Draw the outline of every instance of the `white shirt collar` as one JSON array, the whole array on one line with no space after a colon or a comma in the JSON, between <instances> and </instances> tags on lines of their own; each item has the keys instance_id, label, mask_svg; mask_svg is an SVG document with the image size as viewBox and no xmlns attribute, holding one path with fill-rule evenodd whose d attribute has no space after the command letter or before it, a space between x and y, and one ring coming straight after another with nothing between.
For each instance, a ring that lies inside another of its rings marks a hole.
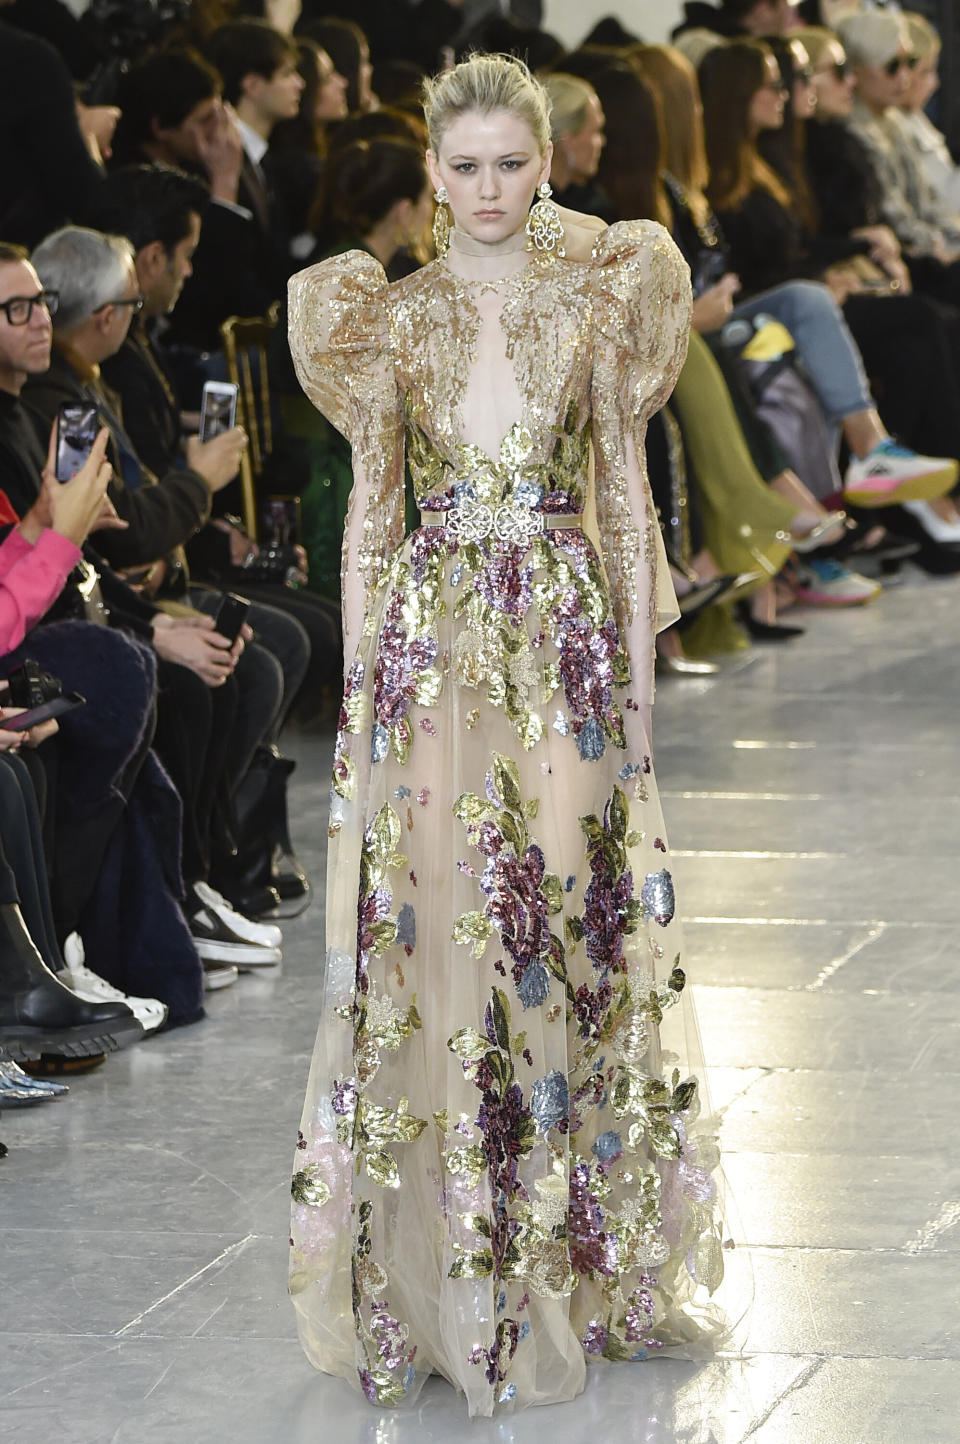
<instances>
[{"instance_id":1,"label":"white shirt collar","mask_svg":"<svg viewBox=\"0 0 960 1444\"><path fill-rule=\"evenodd\" d=\"M268 142L246 122L237 116L237 123L241 134L243 146L245 151L254 164L259 166L268 149Z\"/></svg>"}]
</instances>

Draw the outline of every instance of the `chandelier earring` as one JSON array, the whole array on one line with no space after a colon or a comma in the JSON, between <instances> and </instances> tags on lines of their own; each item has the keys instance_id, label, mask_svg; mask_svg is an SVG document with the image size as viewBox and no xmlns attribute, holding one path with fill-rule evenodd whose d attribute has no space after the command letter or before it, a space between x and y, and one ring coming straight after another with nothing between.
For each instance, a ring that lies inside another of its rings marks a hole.
<instances>
[{"instance_id":1,"label":"chandelier earring","mask_svg":"<svg viewBox=\"0 0 960 1444\"><path fill-rule=\"evenodd\" d=\"M537 193L539 198L529 213L525 229L528 237L527 250L554 253L562 258L566 256L565 249L563 245L564 229L558 206L551 200L552 188L546 181L539 186Z\"/></svg>"},{"instance_id":2,"label":"chandelier earring","mask_svg":"<svg viewBox=\"0 0 960 1444\"><path fill-rule=\"evenodd\" d=\"M436 256L439 260L444 256L449 248L449 240L452 223L452 215L448 206L449 197L446 187L441 185L435 193L434 198L436 205L432 229Z\"/></svg>"}]
</instances>

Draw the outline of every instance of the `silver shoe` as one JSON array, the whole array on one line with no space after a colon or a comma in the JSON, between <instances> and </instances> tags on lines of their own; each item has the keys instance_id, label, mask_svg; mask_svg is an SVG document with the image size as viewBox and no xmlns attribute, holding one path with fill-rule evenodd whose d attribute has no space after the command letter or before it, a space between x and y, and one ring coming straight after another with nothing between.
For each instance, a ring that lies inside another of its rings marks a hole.
<instances>
[{"instance_id":1,"label":"silver shoe","mask_svg":"<svg viewBox=\"0 0 960 1444\"><path fill-rule=\"evenodd\" d=\"M37 1079L22 1069L4 1049L0 1048L0 1078L14 1087L37 1094L44 1098L64 1095L69 1092L69 1086L50 1079Z\"/></svg>"}]
</instances>

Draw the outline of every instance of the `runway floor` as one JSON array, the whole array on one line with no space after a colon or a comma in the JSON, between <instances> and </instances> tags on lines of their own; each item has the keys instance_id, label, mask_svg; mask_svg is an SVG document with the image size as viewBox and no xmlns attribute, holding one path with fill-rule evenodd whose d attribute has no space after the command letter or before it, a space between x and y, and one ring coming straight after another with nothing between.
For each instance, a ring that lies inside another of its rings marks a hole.
<instances>
[{"instance_id":1,"label":"runway floor","mask_svg":"<svg viewBox=\"0 0 960 1444\"><path fill-rule=\"evenodd\" d=\"M722 1111L726 1169L740 1215L738 1265L749 1263L755 1292L740 1351L699 1366L667 1361L595 1369L582 1398L568 1405L469 1426L451 1389L431 1380L414 1414L378 1413L340 1383L314 1374L300 1352L285 1286L290 1161L315 1023L323 903L288 927L282 976L241 982L209 999L209 1019L116 1055L61 1102L0 1117L10 1155L0 1166L0 1438L26 1444L444 1444L448 1441L667 1444L955 1444L960 1437L960 819L960 584L911 578L860 613L810 614L808 635L708 681L662 682L656 716L657 769L673 848L710 1080ZM297 759L294 833L315 877L321 879L330 738L299 732L285 741Z\"/></svg>"}]
</instances>

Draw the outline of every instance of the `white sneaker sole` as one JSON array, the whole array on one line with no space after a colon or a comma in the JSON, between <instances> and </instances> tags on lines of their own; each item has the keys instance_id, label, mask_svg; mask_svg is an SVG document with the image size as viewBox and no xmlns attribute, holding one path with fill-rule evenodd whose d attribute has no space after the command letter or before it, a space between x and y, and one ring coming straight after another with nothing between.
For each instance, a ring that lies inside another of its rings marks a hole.
<instances>
[{"instance_id":1,"label":"white sneaker sole","mask_svg":"<svg viewBox=\"0 0 960 1444\"><path fill-rule=\"evenodd\" d=\"M948 466L912 477L902 479L892 488L872 488L870 476L844 484L844 498L862 508L876 508L895 505L908 500L933 500L946 494L955 485L957 478L957 465L953 463ZM878 481L885 481L889 478L877 477Z\"/></svg>"},{"instance_id":2,"label":"white sneaker sole","mask_svg":"<svg viewBox=\"0 0 960 1444\"><path fill-rule=\"evenodd\" d=\"M206 992L218 991L237 983L239 975L238 970L235 966L213 965L204 968L204 987Z\"/></svg>"},{"instance_id":3,"label":"white sneaker sole","mask_svg":"<svg viewBox=\"0 0 960 1444\"><path fill-rule=\"evenodd\" d=\"M278 948L271 948L254 945L194 938L195 945L202 961L212 963L259 969L275 967L282 961L282 951Z\"/></svg>"}]
</instances>

